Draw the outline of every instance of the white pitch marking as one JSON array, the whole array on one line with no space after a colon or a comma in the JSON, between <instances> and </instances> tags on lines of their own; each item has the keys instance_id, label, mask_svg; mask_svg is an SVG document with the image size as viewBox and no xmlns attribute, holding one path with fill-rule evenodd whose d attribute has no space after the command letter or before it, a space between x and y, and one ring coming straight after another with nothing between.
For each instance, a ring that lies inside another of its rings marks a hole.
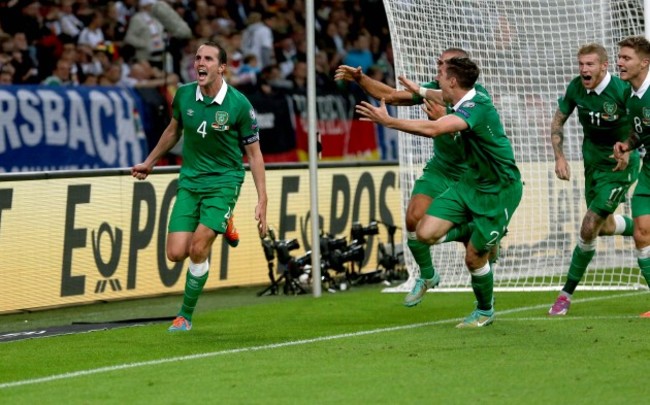
<instances>
[{"instance_id":1,"label":"white pitch marking","mask_svg":"<svg viewBox=\"0 0 650 405\"><path fill-rule=\"evenodd\" d=\"M4 389L16 387L50 382L127 369L184 361L241 353L261 351L341 339L397 331L405 330L456 322L463 318L450 319L427 322L349 333L272 344L204 353L147 361L123 364L60 374L37 378L9 382L0 384L0 389ZM605 300L638 295L647 292L643 291L600 297L595 297L576 300L572 300L572 304ZM499 316L539 309L548 308L548 304L516 308L497 312ZM508 319L498 318L503 321ZM547 319L545 318L533 318L537 319Z\"/></svg>"}]
</instances>

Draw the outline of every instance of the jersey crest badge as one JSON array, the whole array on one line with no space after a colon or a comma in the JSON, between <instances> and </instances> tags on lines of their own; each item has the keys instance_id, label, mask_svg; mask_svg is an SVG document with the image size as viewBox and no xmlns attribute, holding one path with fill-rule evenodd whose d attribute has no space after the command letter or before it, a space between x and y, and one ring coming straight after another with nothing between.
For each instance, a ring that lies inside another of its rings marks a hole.
<instances>
[{"instance_id":1,"label":"jersey crest badge","mask_svg":"<svg viewBox=\"0 0 650 405\"><path fill-rule=\"evenodd\" d=\"M643 107L642 111L643 117L642 121L644 126L650 126L650 107Z\"/></svg>"},{"instance_id":2,"label":"jersey crest badge","mask_svg":"<svg viewBox=\"0 0 650 405\"><path fill-rule=\"evenodd\" d=\"M229 117L229 116L228 112L224 111L217 111L215 115L215 122L212 123L212 128L218 131L225 131L229 129L229 126L225 124L227 124Z\"/></svg>"},{"instance_id":3,"label":"jersey crest badge","mask_svg":"<svg viewBox=\"0 0 650 405\"><path fill-rule=\"evenodd\" d=\"M192 117L193 117L194 113L194 110L190 109L188 109L187 112L187 116Z\"/></svg>"},{"instance_id":4,"label":"jersey crest badge","mask_svg":"<svg viewBox=\"0 0 650 405\"><path fill-rule=\"evenodd\" d=\"M618 118L618 114L616 114L617 109L617 105L615 103L609 102L604 102L603 104L603 108L604 114L600 115L602 116L600 117L606 121L614 121Z\"/></svg>"}]
</instances>

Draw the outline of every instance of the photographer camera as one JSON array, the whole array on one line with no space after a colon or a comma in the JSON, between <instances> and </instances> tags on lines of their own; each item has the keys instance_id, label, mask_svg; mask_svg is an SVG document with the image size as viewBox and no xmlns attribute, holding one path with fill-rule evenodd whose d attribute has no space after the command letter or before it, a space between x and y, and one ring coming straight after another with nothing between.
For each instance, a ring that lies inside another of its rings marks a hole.
<instances>
[{"instance_id":1,"label":"photographer camera","mask_svg":"<svg viewBox=\"0 0 650 405\"><path fill-rule=\"evenodd\" d=\"M353 223L351 229L351 241L348 245L345 238L335 239L331 239L325 238L321 239L321 250L328 255L323 254L323 258L326 259L326 267L334 270L337 272L345 272L346 280L348 284L362 276L356 273L354 269L355 262L360 270L366 257L364 245L368 242L365 237L371 235L375 235L379 233L378 225L376 221L371 221L367 227L364 227L358 222ZM349 262L352 264L351 271L344 265Z\"/></svg>"},{"instance_id":2,"label":"photographer camera","mask_svg":"<svg viewBox=\"0 0 650 405\"><path fill-rule=\"evenodd\" d=\"M302 273L302 268L295 265L294 258L290 252L301 247L297 239L291 239L276 241L275 232L272 228L269 228L267 237L262 238L261 242L268 265L269 272L268 275L271 282L271 285L256 295L261 296L268 292L272 295L277 295L281 280L285 281L283 289L284 294L288 295L290 293L295 295L305 293L305 291L296 280ZM283 274L276 280L273 270L273 264L276 257L279 263L278 269Z\"/></svg>"}]
</instances>

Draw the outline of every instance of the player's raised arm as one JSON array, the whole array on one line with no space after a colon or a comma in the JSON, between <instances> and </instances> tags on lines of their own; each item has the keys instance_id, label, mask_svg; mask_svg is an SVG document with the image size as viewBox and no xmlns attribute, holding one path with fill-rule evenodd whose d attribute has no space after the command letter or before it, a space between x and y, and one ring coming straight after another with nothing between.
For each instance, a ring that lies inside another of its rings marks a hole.
<instances>
[{"instance_id":1,"label":"player's raised arm","mask_svg":"<svg viewBox=\"0 0 650 405\"><path fill-rule=\"evenodd\" d=\"M380 106L376 107L369 103L363 102L356 106L356 112L364 118L370 120L387 127L399 130L420 136L433 138L445 134L453 133L467 129L468 125L464 120L454 115L446 115L435 121L423 120L412 120L398 119L390 116L386 109L385 101L382 98Z\"/></svg>"},{"instance_id":2,"label":"player's raised arm","mask_svg":"<svg viewBox=\"0 0 650 405\"><path fill-rule=\"evenodd\" d=\"M409 106L417 104L413 97L411 92L404 90L397 90L380 81L371 78L363 73L361 67L356 68L345 65L340 65L335 72L335 80L355 81L362 89L365 93L378 100L383 98L387 104L401 106Z\"/></svg>"},{"instance_id":3,"label":"player's raised arm","mask_svg":"<svg viewBox=\"0 0 650 405\"><path fill-rule=\"evenodd\" d=\"M442 93L440 90L430 89L421 86L413 81L409 79L404 76L399 76L398 79L400 83L405 87L406 91L412 94L419 94L423 99L427 99L435 102L440 105L446 105L442 97Z\"/></svg>"}]
</instances>

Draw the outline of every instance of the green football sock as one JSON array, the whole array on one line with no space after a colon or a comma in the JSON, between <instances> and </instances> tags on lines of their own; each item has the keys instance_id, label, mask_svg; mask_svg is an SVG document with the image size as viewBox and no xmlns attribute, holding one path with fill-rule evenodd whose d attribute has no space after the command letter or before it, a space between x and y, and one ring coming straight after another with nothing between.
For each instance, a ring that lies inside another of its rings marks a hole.
<instances>
[{"instance_id":1,"label":"green football sock","mask_svg":"<svg viewBox=\"0 0 650 405\"><path fill-rule=\"evenodd\" d=\"M641 272L647 283L650 288L650 258L638 258L638 262Z\"/></svg>"},{"instance_id":2,"label":"green football sock","mask_svg":"<svg viewBox=\"0 0 650 405\"><path fill-rule=\"evenodd\" d=\"M480 310L488 310L492 309L493 298L494 278L491 268L488 273L480 276L471 275L471 285L477 300L477 308Z\"/></svg>"},{"instance_id":3,"label":"green football sock","mask_svg":"<svg viewBox=\"0 0 650 405\"><path fill-rule=\"evenodd\" d=\"M473 223L465 223L452 227L445 236L443 241L444 243L454 241L464 242L468 241L474 228Z\"/></svg>"},{"instance_id":4,"label":"green football sock","mask_svg":"<svg viewBox=\"0 0 650 405\"><path fill-rule=\"evenodd\" d=\"M179 315L182 316L191 321L192 315L194 311L199 297L208 278L209 272L199 278L193 275L188 271L186 275L186 281L183 302Z\"/></svg>"},{"instance_id":5,"label":"green football sock","mask_svg":"<svg viewBox=\"0 0 650 405\"><path fill-rule=\"evenodd\" d=\"M410 250L413 255L416 262L420 268L421 278L425 279L429 279L433 277L435 273L431 257L430 250L430 246L426 244L415 239L408 238L407 244Z\"/></svg>"},{"instance_id":6,"label":"green football sock","mask_svg":"<svg viewBox=\"0 0 650 405\"><path fill-rule=\"evenodd\" d=\"M625 229L622 234L624 236L633 236L634 226L634 224L633 219L627 216L620 216L624 219L625 223Z\"/></svg>"},{"instance_id":7,"label":"green football sock","mask_svg":"<svg viewBox=\"0 0 650 405\"><path fill-rule=\"evenodd\" d=\"M570 294L573 294L584 274L590 262L595 254L595 250L589 251L583 251L578 245L574 249L572 258L566 282L562 290Z\"/></svg>"}]
</instances>

